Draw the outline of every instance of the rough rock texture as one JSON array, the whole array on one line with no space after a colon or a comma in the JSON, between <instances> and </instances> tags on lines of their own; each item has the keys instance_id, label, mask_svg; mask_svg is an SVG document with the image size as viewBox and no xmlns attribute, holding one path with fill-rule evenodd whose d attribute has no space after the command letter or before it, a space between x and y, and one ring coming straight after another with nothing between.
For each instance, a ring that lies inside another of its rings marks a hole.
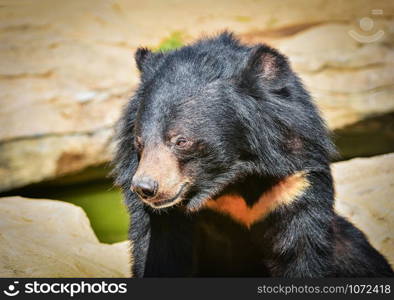
<instances>
[{"instance_id":1,"label":"rough rock texture","mask_svg":"<svg viewBox=\"0 0 394 300\"><path fill-rule=\"evenodd\" d=\"M18 139L0 144L0 191L8 189L17 186L21 186L40 181L44 179L57 177L77 171L93 165L107 162L110 158L111 141L113 133L113 129L107 128L101 130L95 131L90 134L83 134L77 133L65 135L45 135L39 138L30 138Z\"/></svg>"},{"instance_id":2,"label":"rough rock texture","mask_svg":"<svg viewBox=\"0 0 394 300\"><path fill-rule=\"evenodd\" d=\"M60 176L108 161L111 156L110 138L121 107L137 82L138 76L131 54L141 44L155 49L170 37L177 37L178 44L191 41L203 34L211 34L226 28L233 30L246 42L267 42L279 48L290 57L291 62L315 97L331 129L339 129L373 116L380 116L394 111L393 34L393 3L389 0L370 1L366 0L332 1L325 0L277 1L266 0L226 1L203 1L150 0L146 1L128 0L119 1L87 0L54 1L50 0L32 1L23 0L2 2L0 13L0 134L0 191ZM352 38L351 31L372 38L382 30L383 36L372 43ZM364 18L363 30L358 19L370 16L374 26L370 30ZM373 14L372 9L381 9L382 14Z\"/></svg>"},{"instance_id":3,"label":"rough rock texture","mask_svg":"<svg viewBox=\"0 0 394 300\"><path fill-rule=\"evenodd\" d=\"M18 197L0 198L0 277L130 277L129 248L129 242L124 242L110 245L100 243L97 239L84 212L78 207L61 201L29 199Z\"/></svg>"},{"instance_id":4,"label":"rough rock texture","mask_svg":"<svg viewBox=\"0 0 394 300\"><path fill-rule=\"evenodd\" d=\"M394 178L394 153L368 158L359 158L333 164L332 168L336 186L337 197L336 206L337 211L343 215L346 216L368 236L371 243L386 256L393 267L394 265Z\"/></svg>"}]
</instances>

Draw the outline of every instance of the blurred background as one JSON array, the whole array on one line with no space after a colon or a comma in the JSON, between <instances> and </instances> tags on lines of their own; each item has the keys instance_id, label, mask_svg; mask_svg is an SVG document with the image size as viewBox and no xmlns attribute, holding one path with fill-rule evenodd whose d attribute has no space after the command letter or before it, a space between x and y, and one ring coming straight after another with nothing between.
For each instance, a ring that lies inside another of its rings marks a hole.
<instances>
[{"instance_id":1,"label":"blurred background","mask_svg":"<svg viewBox=\"0 0 394 300\"><path fill-rule=\"evenodd\" d=\"M390 0L346 0L284 0L280 1L258 0L201 0L191 1L169 0L79 0L57 1L53 0L0 1L0 196L21 195L25 197L55 199L74 203L84 209L99 240L105 244L126 240L128 218L119 193L108 176L113 148L114 125L122 108L138 82L138 74L132 55L137 47L146 46L157 51L167 51L186 44L202 36L215 34L225 29L233 31L246 43L266 43L279 49L288 56L293 67L297 71L314 98L333 133L335 141L341 155L337 160L346 160L357 157L369 157L394 152L394 2ZM385 189L385 206L378 208L386 212L385 218L392 220L392 195L394 184L392 169L394 157L389 155L382 158L370 168L339 167L338 181L346 174L368 179L367 169L385 173L384 179L378 181L376 176L369 189ZM349 188L349 199L358 199L362 194L359 189ZM387 245L394 246L392 238Z\"/></svg>"}]
</instances>

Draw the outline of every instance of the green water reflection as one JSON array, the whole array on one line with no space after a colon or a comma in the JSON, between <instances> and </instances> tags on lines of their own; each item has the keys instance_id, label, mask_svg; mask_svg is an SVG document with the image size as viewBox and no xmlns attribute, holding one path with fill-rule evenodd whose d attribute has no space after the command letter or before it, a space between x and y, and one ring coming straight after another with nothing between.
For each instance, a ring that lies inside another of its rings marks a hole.
<instances>
[{"instance_id":1,"label":"green water reflection","mask_svg":"<svg viewBox=\"0 0 394 300\"><path fill-rule=\"evenodd\" d=\"M92 227L100 240L100 241L110 243L121 241L127 239L128 216L120 192L109 184L108 183L97 183L91 183L63 190L54 198L57 199L67 201L79 206L83 208L89 217Z\"/></svg>"}]
</instances>

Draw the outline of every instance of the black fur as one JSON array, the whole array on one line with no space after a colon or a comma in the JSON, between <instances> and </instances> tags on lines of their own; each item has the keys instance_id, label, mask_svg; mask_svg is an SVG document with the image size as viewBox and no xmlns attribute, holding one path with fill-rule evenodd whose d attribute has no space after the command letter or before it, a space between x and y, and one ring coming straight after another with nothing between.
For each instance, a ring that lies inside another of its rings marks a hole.
<instances>
[{"instance_id":1,"label":"black fur","mask_svg":"<svg viewBox=\"0 0 394 300\"><path fill-rule=\"evenodd\" d=\"M141 72L141 83L125 110L119 125L118 146L115 161L116 184L122 187L131 217L130 238L133 242L134 275L138 277L147 276L271 276L279 277L376 276L392 276L393 272L384 258L368 242L363 233L333 211L334 197L333 184L329 163L334 150L323 122L309 95L288 64L286 57L266 45L244 46L228 32L215 37L201 40L189 46L165 53L153 53L146 49L139 49L136 54L137 65ZM134 139L138 134L145 143L161 143L168 146L167 133L175 128L194 140L193 147L186 152L171 148L178 161L181 172L192 179L184 201L179 206L158 210L148 207L130 191L131 180L138 166L139 156ZM289 205L281 206L248 229L226 216L201 208L207 198L214 198L229 191L242 195L250 206L279 180L299 171L306 172L310 186L304 194Z\"/></svg>"}]
</instances>

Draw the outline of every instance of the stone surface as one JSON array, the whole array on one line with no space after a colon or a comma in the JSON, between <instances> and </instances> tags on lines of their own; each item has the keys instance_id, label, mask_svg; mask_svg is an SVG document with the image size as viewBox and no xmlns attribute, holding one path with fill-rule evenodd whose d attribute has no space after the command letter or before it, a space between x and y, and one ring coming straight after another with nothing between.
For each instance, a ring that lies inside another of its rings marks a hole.
<instances>
[{"instance_id":1,"label":"stone surface","mask_svg":"<svg viewBox=\"0 0 394 300\"><path fill-rule=\"evenodd\" d=\"M336 204L336 208L339 213L346 216L366 234L373 245L386 256L393 267L394 265L394 163L394 153L368 158L359 158L333 164L332 169L335 181L337 198Z\"/></svg>"},{"instance_id":2,"label":"stone surface","mask_svg":"<svg viewBox=\"0 0 394 300\"><path fill-rule=\"evenodd\" d=\"M129 248L128 241L110 245L99 243L84 212L79 207L61 201L30 199L18 197L0 198L0 277L130 277Z\"/></svg>"},{"instance_id":3,"label":"stone surface","mask_svg":"<svg viewBox=\"0 0 394 300\"><path fill-rule=\"evenodd\" d=\"M113 126L123 105L138 81L138 74L132 58L133 51L141 44L156 49L170 37L179 39L176 44L189 42L202 35L215 33L226 28L233 30L246 42L266 42L277 47L288 55L292 64L314 96L331 129L340 129L373 116L380 116L394 111L393 34L394 23L391 17L394 8L391 0L369 1L365 0L334 1L322 0L294 2L290 0L203 1L150 0L142 2L134 0L99 1L95 0L55 2L51 0L31 1L4 1L0 11L0 179L0 192L28 184L54 178L108 161L111 156L110 138ZM360 42L350 36L351 31L373 37L381 29L385 34L373 43ZM372 17L375 27L370 31L363 31L357 24L362 17ZM372 9L382 9L382 15L372 15ZM58 168L59 160L61 166L66 160L71 166Z\"/></svg>"},{"instance_id":4,"label":"stone surface","mask_svg":"<svg viewBox=\"0 0 394 300\"><path fill-rule=\"evenodd\" d=\"M78 133L67 135L45 135L39 138L27 138L14 140L4 143L0 143L0 177L1 179L0 190L5 190L10 189L16 186L21 186L37 182L50 178L59 177L83 169L87 167L101 164L110 160L110 151L113 132L113 128L103 128L103 129L95 131L90 134L78 134Z\"/></svg>"}]
</instances>

